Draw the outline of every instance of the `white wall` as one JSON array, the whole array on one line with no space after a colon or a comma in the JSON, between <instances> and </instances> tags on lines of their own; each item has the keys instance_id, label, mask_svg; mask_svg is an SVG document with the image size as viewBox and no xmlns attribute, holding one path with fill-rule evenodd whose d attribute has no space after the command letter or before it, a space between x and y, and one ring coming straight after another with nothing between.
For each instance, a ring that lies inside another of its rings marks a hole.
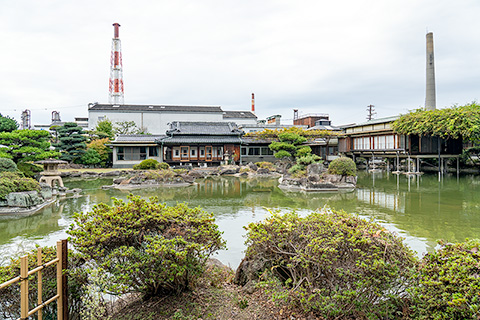
<instances>
[{"instance_id":1,"label":"white wall","mask_svg":"<svg viewBox=\"0 0 480 320\"><path fill-rule=\"evenodd\" d=\"M88 128L93 129L95 128L100 117L106 117L114 123L124 121L134 121L138 127L146 127L148 132L152 134L164 134L169 128L168 123L175 121L192 121L219 122L223 121L222 112L214 113L188 112L135 112L108 110L89 110L89 119Z\"/></svg>"}]
</instances>

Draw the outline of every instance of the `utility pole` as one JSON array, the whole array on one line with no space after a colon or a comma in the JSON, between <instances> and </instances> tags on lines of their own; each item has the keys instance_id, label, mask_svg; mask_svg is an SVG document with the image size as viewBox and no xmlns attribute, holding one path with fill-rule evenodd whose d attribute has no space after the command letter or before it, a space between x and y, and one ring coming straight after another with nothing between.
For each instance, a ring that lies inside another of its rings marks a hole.
<instances>
[{"instance_id":1,"label":"utility pole","mask_svg":"<svg viewBox=\"0 0 480 320\"><path fill-rule=\"evenodd\" d=\"M365 118L369 121L373 119L376 114L374 105L371 105L367 106L367 118Z\"/></svg>"}]
</instances>

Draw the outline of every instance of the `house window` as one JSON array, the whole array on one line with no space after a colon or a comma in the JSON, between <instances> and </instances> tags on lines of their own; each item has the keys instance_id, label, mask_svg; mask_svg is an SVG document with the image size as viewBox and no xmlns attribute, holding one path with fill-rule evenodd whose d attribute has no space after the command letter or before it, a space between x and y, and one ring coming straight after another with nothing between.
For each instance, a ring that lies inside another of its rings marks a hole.
<instances>
[{"instance_id":1,"label":"house window","mask_svg":"<svg viewBox=\"0 0 480 320\"><path fill-rule=\"evenodd\" d=\"M147 148L145 147L139 147L139 156L140 160L145 160L147 157L147 150L146 152Z\"/></svg>"},{"instance_id":2,"label":"house window","mask_svg":"<svg viewBox=\"0 0 480 320\"><path fill-rule=\"evenodd\" d=\"M260 148L258 147L250 147L248 153L248 155L260 155Z\"/></svg>"},{"instance_id":3,"label":"house window","mask_svg":"<svg viewBox=\"0 0 480 320\"><path fill-rule=\"evenodd\" d=\"M182 146L181 149L181 158L184 159L188 159L189 157L189 147L187 146Z\"/></svg>"},{"instance_id":4,"label":"house window","mask_svg":"<svg viewBox=\"0 0 480 320\"><path fill-rule=\"evenodd\" d=\"M264 155L273 155L273 151L268 147L262 147L261 150L261 154Z\"/></svg>"},{"instance_id":5,"label":"house window","mask_svg":"<svg viewBox=\"0 0 480 320\"><path fill-rule=\"evenodd\" d=\"M146 159L146 152L147 148L145 147L117 147L117 160L123 160L127 161L138 160L142 160Z\"/></svg>"},{"instance_id":6,"label":"house window","mask_svg":"<svg viewBox=\"0 0 480 320\"><path fill-rule=\"evenodd\" d=\"M174 156L176 157L180 157L180 149L176 148L174 150Z\"/></svg>"},{"instance_id":7,"label":"house window","mask_svg":"<svg viewBox=\"0 0 480 320\"><path fill-rule=\"evenodd\" d=\"M205 156L205 152L204 148L201 148L200 151L200 156L203 157Z\"/></svg>"},{"instance_id":8,"label":"house window","mask_svg":"<svg viewBox=\"0 0 480 320\"><path fill-rule=\"evenodd\" d=\"M150 148L149 146L149 157L158 157L158 148L156 147L151 146Z\"/></svg>"},{"instance_id":9,"label":"house window","mask_svg":"<svg viewBox=\"0 0 480 320\"><path fill-rule=\"evenodd\" d=\"M190 151L191 157L196 157L196 151L198 151L194 148L193 147Z\"/></svg>"},{"instance_id":10,"label":"house window","mask_svg":"<svg viewBox=\"0 0 480 320\"><path fill-rule=\"evenodd\" d=\"M125 157L124 152L124 147L117 147L117 160L125 160L124 157Z\"/></svg>"},{"instance_id":11,"label":"house window","mask_svg":"<svg viewBox=\"0 0 480 320\"><path fill-rule=\"evenodd\" d=\"M242 147L241 150L241 155L243 156L247 155L247 148L246 147Z\"/></svg>"}]
</instances>

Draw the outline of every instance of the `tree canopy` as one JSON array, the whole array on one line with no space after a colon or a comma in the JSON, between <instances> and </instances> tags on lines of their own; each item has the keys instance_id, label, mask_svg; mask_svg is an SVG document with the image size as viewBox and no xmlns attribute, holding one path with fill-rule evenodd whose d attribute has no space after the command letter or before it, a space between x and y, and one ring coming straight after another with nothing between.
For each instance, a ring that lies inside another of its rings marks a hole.
<instances>
[{"instance_id":1,"label":"tree canopy","mask_svg":"<svg viewBox=\"0 0 480 320\"><path fill-rule=\"evenodd\" d=\"M290 128L274 129L265 129L262 131L245 133L245 137L249 137L255 139L268 139L275 140L279 139L279 135L285 133L293 133L303 137L307 138L307 140L318 138L325 138L338 135L337 133L332 131L326 130L306 130L302 128L296 127L288 127Z\"/></svg>"},{"instance_id":2,"label":"tree canopy","mask_svg":"<svg viewBox=\"0 0 480 320\"><path fill-rule=\"evenodd\" d=\"M0 114L0 132L11 132L18 129L18 124L15 119L8 117L10 116L2 116L2 114Z\"/></svg>"},{"instance_id":3,"label":"tree canopy","mask_svg":"<svg viewBox=\"0 0 480 320\"><path fill-rule=\"evenodd\" d=\"M55 147L60 150L61 154L60 159L71 162L76 162L80 160L86 150L86 137L82 134L84 134L83 129L77 124L73 122L67 122L62 126L56 129L58 134L58 138L59 142L54 144Z\"/></svg>"},{"instance_id":4,"label":"tree canopy","mask_svg":"<svg viewBox=\"0 0 480 320\"><path fill-rule=\"evenodd\" d=\"M432 110L428 110L419 109L412 111L407 114L403 115L392 124L392 128L396 133L409 135L413 134L427 136L437 136L443 138L450 138L454 139L461 138L473 141L480 141L480 106L476 103L472 103L464 106L455 106L448 108Z\"/></svg>"},{"instance_id":5,"label":"tree canopy","mask_svg":"<svg viewBox=\"0 0 480 320\"><path fill-rule=\"evenodd\" d=\"M15 161L15 163L42 160L48 158L56 158L60 155L58 152L50 150L50 134L48 131L38 130L31 130L26 129L22 130L17 130L10 132L0 132L0 144L8 147L0 148L0 157L9 158Z\"/></svg>"},{"instance_id":6,"label":"tree canopy","mask_svg":"<svg viewBox=\"0 0 480 320\"><path fill-rule=\"evenodd\" d=\"M107 118L103 120L98 122L95 128L91 133L98 138L91 138L94 139L103 139L107 138L111 140L114 137L115 133L114 126L112 122L112 121Z\"/></svg>"}]
</instances>

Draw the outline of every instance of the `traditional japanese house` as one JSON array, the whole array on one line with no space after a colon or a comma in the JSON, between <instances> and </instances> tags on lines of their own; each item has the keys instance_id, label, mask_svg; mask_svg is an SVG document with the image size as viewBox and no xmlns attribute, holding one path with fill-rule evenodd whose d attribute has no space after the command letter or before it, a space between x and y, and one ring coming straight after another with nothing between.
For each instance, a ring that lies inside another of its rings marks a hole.
<instances>
[{"instance_id":1,"label":"traditional japanese house","mask_svg":"<svg viewBox=\"0 0 480 320\"><path fill-rule=\"evenodd\" d=\"M110 145L113 149L112 166L114 168L130 168L134 165L139 163L144 160L152 158L162 163L162 154L160 148L156 142L156 140L166 136L164 135L148 135L132 134L130 135L118 135Z\"/></svg>"},{"instance_id":2,"label":"traditional japanese house","mask_svg":"<svg viewBox=\"0 0 480 320\"><path fill-rule=\"evenodd\" d=\"M157 143L162 147L164 155L164 161L170 164L220 164L221 162L230 160L239 161L240 155L241 136L243 135L243 131L239 130L236 124L232 122L177 122L170 123L170 128L166 133L166 137L157 139Z\"/></svg>"},{"instance_id":3,"label":"traditional japanese house","mask_svg":"<svg viewBox=\"0 0 480 320\"><path fill-rule=\"evenodd\" d=\"M400 159L411 158L416 160L416 170L419 170L421 159L433 158L440 159L442 163L449 158L457 158L461 155L463 146L462 139L445 139L434 136L402 135L394 132L390 125L400 116L387 117L389 118L374 119L363 123L351 125L344 127L344 135L339 138L338 145L338 149L340 153L353 157L366 157L395 158L397 164Z\"/></svg>"}]
</instances>

